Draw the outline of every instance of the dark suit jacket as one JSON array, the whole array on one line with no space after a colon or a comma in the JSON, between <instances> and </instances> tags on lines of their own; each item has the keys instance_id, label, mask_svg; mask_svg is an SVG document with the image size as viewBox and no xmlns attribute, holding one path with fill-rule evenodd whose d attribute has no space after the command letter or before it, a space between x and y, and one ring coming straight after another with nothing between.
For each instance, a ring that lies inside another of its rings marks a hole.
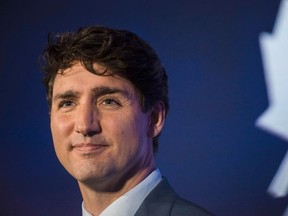
<instances>
[{"instance_id":1,"label":"dark suit jacket","mask_svg":"<svg viewBox=\"0 0 288 216\"><path fill-rule=\"evenodd\" d=\"M211 216L213 215L200 207L190 202L180 198L172 188L169 184L167 180L164 178L150 193L145 199L137 211L135 216Z\"/></svg>"}]
</instances>

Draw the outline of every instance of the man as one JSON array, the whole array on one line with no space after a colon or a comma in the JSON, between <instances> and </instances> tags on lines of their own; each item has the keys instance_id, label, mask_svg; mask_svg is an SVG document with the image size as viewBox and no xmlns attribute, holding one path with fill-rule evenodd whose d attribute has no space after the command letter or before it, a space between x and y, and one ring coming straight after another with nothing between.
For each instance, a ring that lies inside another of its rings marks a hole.
<instances>
[{"instance_id":1,"label":"man","mask_svg":"<svg viewBox=\"0 0 288 216\"><path fill-rule=\"evenodd\" d=\"M76 32L50 35L48 45L43 54L44 83L50 110L52 136L56 153L59 160L64 167L78 182L83 199L82 209L83 215L115 215L119 216L140 215L195 215L202 216L210 214L198 207L179 198L160 173L155 164L155 157L158 147L158 138L163 127L169 106L168 99L167 75L158 57L152 48L135 34L124 30L119 30L98 26L81 28Z\"/></svg>"}]
</instances>

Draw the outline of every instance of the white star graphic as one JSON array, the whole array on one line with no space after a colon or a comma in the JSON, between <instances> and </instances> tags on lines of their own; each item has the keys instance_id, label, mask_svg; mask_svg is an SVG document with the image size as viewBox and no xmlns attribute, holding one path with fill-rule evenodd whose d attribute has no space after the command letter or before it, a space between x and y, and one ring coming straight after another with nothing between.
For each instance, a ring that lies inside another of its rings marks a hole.
<instances>
[{"instance_id":1,"label":"white star graphic","mask_svg":"<svg viewBox=\"0 0 288 216\"><path fill-rule=\"evenodd\" d=\"M284 139L288 141L288 0L282 0L272 35L264 32L260 34L260 45L264 67L266 85L268 94L269 108L256 120L256 125L264 130ZM287 152L267 191L274 197L285 197L288 193L288 152ZM288 216L288 207L287 209L283 216Z\"/></svg>"}]
</instances>

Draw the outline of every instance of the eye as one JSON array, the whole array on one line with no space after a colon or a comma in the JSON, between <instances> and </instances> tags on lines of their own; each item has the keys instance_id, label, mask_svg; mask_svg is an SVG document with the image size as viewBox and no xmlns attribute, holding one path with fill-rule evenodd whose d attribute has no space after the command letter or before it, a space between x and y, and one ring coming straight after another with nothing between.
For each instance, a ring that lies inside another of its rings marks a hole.
<instances>
[{"instance_id":1,"label":"eye","mask_svg":"<svg viewBox=\"0 0 288 216\"><path fill-rule=\"evenodd\" d=\"M103 100L102 104L105 105L113 106L117 106L120 105L119 102L118 102L114 99L108 98L104 100Z\"/></svg>"},{"instance_id":2,"label":"eye","mask_svg":"<svg viewBox=\"0 0 288 216\"><path fill-rule=\"evenodd\" d=\"M66 101L61 101L59 104L59 108L64 107L62 108L69 107L70 107L74 105L74 102L72 101L66 100L68 101L64 100Z\"/></svg>"},{"instance_id":3,"label":"eye","mask_svg":"<svg viewBox=\"0 0 288 216\"><path fill-rule=\"evenodd\" d=\"M99 101L99 104L102 108L107 109L115 109L121 107L121 105L120 101L116 98L103 98L103 99Z\"/></svg>"}]
</instances>

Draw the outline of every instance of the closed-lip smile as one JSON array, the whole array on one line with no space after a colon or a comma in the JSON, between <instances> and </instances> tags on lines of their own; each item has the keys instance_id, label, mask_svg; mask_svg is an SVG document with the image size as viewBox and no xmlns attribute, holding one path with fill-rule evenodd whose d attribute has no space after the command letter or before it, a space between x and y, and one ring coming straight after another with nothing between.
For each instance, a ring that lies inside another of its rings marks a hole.
<instances>
[{"instance_id":1,"label":"closed-lip smile","mask_svg":"<svg viewBox=\"0 0 288 216\"><path fill-rule=\"evenodd\" d=\"M104 150L107 146L108 148L108 145L102 144L85 143L81 143L73 145L73 149L77 150L77 151L85 153L89 153L98 152Z\"/></svg>"}]
</instances>

